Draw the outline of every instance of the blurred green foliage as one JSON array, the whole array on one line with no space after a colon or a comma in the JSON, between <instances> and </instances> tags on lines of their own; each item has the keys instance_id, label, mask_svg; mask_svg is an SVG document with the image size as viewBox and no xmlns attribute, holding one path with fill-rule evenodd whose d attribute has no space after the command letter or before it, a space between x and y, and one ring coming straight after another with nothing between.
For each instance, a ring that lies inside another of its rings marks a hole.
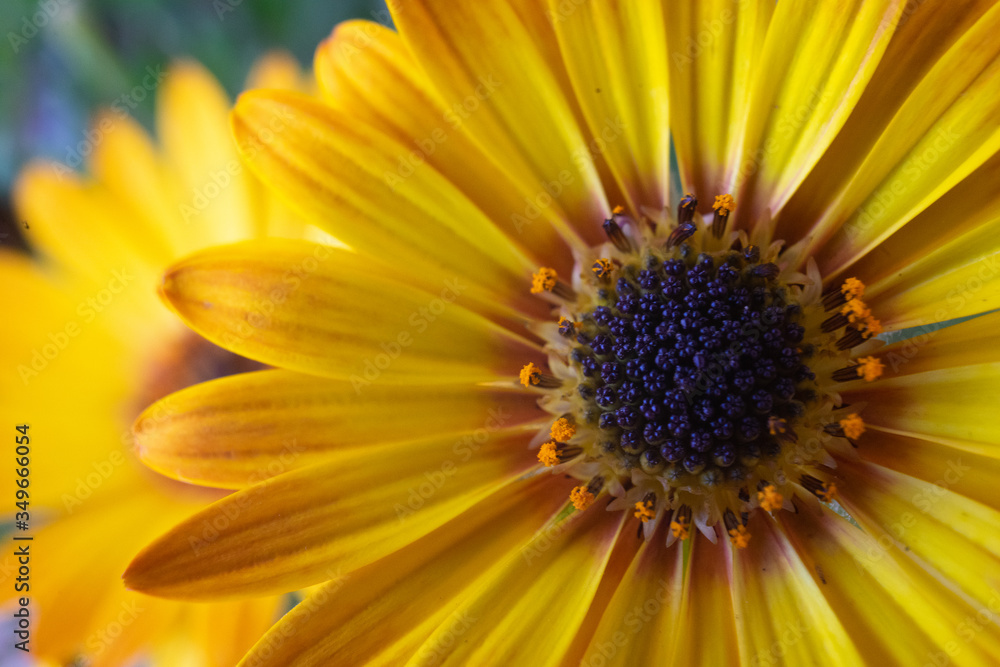
<instances>
[{"instance_id":1,"label":"blurred green foliage","mask_svg":"<svg viewBox=\"0 0 1000 667\"><path fill-rule=\"evenodd\" d=\"M3 44L0 48L0 187L6 201L12 179L30 157L43 156L65 161L72 148L83 139L92 113L139 86L149 67L164 66L177 57L193 57L207 66L233 95L240 89L253 60L269 49L280 48L290 51L304 65L309 65L315 48L340 20L359 17L386 22L389 18L382 0L48 0L2 0L0 10ZM152 121L155 95L151 95L130 112L149 128Z\"/></svg>"}]
</instances>

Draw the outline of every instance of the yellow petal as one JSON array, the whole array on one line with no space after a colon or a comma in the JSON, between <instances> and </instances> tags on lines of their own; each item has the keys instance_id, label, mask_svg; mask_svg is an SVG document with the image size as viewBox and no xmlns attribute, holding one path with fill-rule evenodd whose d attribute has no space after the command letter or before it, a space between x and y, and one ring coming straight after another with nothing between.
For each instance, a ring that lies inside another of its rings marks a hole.
<instances>
[{"instance_id":1,"label":"yellow petal","mask_svg":"<svg viewBox=\"0 0 1000 667\"><path fill-rule=\"evenodd\" d=\"M398 147L390 173L404 180L427 164L447 178L485 213L506 235L519 240L529 254L542 251L548 263L567 275L572 268L572 259L555 230L567 238L575 238L575 233L550 206L532 206L524 197L539 198L536 185L523 193L479 147L462 127L441 122L449 107L438 95L397 33L386 27L367 21L348 21L338 25L333 34L317 48L315 63L316 73L327 101L355 122L364 122L396 140ZM542 197L558 196L563 185L558 184Z\"/></svg>"},{"instance_id":2,"label":"yellow petal","mask_svg":"<svg viewBox=\"0 0 1000 667\"><path fill-rule=\"evenodd\" d=\"M742 174L738 174L738 210L748 220L759 219L767 208L774 212L788 199L836 136L860 97L887 47L897 19L907 3L903 0L861 1L830 3L793 0L777 4L758 65L752 90L741 164Z\"/></svg>"},{"instance_id":3,"label":"yellow petal","mask_svg":"<svg viewBox=\"0 0 1000 667\"><path fill-rule=\"evenodd\" d=\"M1000 152L974 173L865 256L850 269L852 275L862 276L867 284L865 299L888 330L939 322L984 312L1000 307L1000 291L991 285L1000 273L1000 237L995 230L1000 217L1000 191L992 186L1000 180ZM945 218L952 222L946 225L940 223Z\"/></svg>"},{"instance_id":4,"label":"yellow petal","mask_svg":"<svg viewBox=\"0 0 1000 667\"><path fill-rule=\"evenodd\" d=\"M935 441L917 437L898 435L866 423L869 433L860 442L862 459L942 487L946 487L961 495L1000 510L1000 499L996 492L996 480L1000 478L1000 448L995 447L986 455L976 454L952 448ZM977 472L973 475L963 473L970 468Z\"/></svg>"},{"instance_id":5,"label":"yellow petal","mask_svg":"<svg viewBox=\"0 0 1000 667\"><path fill-rule=\"evenodd\" d=\"M818 221L809 249L822 247L816 254L824 275L837 274L858 258L871 250L969 175L1000 149L1000 131L995 122L1000 100L996 93L1000 86L1000 46L994 36L1000 27L1000 7L995 6L943 55L902 103L860 166L853 170L850 182L839 192Z\"/></svg>"},{"instance_id":6,"label":"yellow petal","mask_svg":"<svg viewBox=\"0 0 1000 667\"><path fill-rule=\"evenodd\" d=\"M413 665L528 664L540 666L560 664L589 608L625 520L625 513L608 513L594 506L589 512L575 513L558 523L552 522L540 531L536 538L491 571L487 582L469 595L452 615L468 621L461 630L461 641L455 641L460 631L448 622L442 623L406 664Z\"/></svg>"},{"instance_id":7,"label":"yellow petal","mask_svg":"<svg viewBox=\"0 0 1000 667\"><path fill-rule=\"evenodd\" d=\"M167 597L194 599L285 591L324 581L339 572L347 573L402 548L458 516L536 464L521 432L500 431L490 434L484 443L463 443L447 437L388 447L377 455L360 449L342 453L326 463L285 474L232 494L180 524L139 554L124 575L129 588Z\"/></svg>"},{"instance_id":8,"label":"yellow petal","mask_svg":"<svg viewBox=\"0 0 1000 667\"><path fill-rule=\"evenodd\" d=\"M335 664L398 665L414 654L434 629L443 623L463 624L466 617L454 613L461 599L504 558L518 553L531 537L564 503L572 483L544 476L506 487L456 519L400 551L348 575L338 574L284 617L266 636L262 637L242 665L260 667L294 665L298 666Z\"/></svg>"},{"instance_id":9,"label":"yellow petal","mask_svg":"<svg viewBox=\"0 0 1000 667\"><path fill-rule=\"evenodd\" d=\"M888 48L851 116L826 152L777 218L777 237L793 242L808 234L815 222L825 216L829 207L866 159L899 108L938 62L996 3L992 0L925 0L919 3L909 3L898 21Z\"/></svg>"},{"instance_id":10,"label":"yellow petal","mask_svg":"<svg viewBox=\"0 0 1000 667\"><path fill-rule=\"evenodd\" d=\"M263 223L253 205L253 183L241 163L228 126L229 100L218 82L201 65L188 61L171 66L160 89L157 107L157 126L169 172L174 176L174 196L183 224L193 226L200 231L203 245L230 242L249 237L263 229Z\"/></svg>"},{"instance_id":11,"label":"yellow petal","mask_svg":"<svg viewBox=\"0 0 1000 667\"><path fill-rule=\"evenodd\" d=\"M582 664L589 665L599 664L628 666L670 664L679 643L678 629L682 618L680 611L684 587L683 548L679 545L666 547L665 531L661 531L643 543L608 604L602 607L603 614L599 626L587 637L589 641ZM716 617L715 623L724 620Z\"/></svg>"},{"instance_id":12,"label":"yellow petal","mask_svg":"<svg viewBox=\"0 0 1000 667\"><path fill-rule=\"evenodd\" d=\"M878 549L868 555L870 559L892 557L900 561L911 559L975 603L978 608L989 607L1000 613L1000 536L995 528L1000 522L1000 513L955 493L946 486L939 486L903 475L873 464L838 459L838 472L845 482L838 486L840 502L859 524L877 540ZM984 633L980 639L996 656L1000 650L1000 636L996 631ZM974 470L957 471L955 475L976 474Z\"/></svg>"},{"instance_id":13,"label":"yellow petal","mask_svg":"<svg viewBox=\"0 0 1000 667\"><path fill-rule=\"evenodd\" d=\"M517 359L531 349L522 339L462 307L469 285L463 275L453 275L439 284L434 293L424 292L386 276L387 271L353 252L304 242L270 239L212 249L183 260L167 272L161 291L185 322L212 341L252 359L298 371L345 379L363 386L385 381L433 382L490 380L503 369L510 373L518 364Z\"/></svg>"},{"instance_id":14,"label":"yellow petal","mask_svg":"<svg viewBox=\"0 0 1000 667\"><path fill-rule=\"evenodd\" d=\"M877 354L885 368L882 378L872 383L853 382L842 393L845 403L867 403L869 407L862 415L867 423L893 433L939 442L948 446L994 458L1000 455L997 445L1000 429L993 414L995 389L1000 373L1000 344L997 324L1000 314L991 314L886 347Z\"/></svg>"},{"instance_id":15,"label":"yellow petal","mask_svg":"<svg viewBox=\"0 0 1000 667\"><path fill-rule=\"evenodd\" d=\"M757 512L749 524L752 537L747 548L733 552L733 600L742 665L780 660L790 665L816 664L854 666L863 662L846 629L824 598L818 584L781 529L770 517Z\"/></svg>"},{"instance_id":16,"label":"yellow petal","mask_svg":"<svg viewBox=\"0 0 1000 667\"><path fill-rule=\"evenodd\" d=\"M594 149L575 110L573 91L562 63L551 21L541 2L530 0L460 4L443 0L429 0L425 2L392 6L394 21L406 43L449 108L444 120L469 132L489 156L533 199L545 193L544 184L562 182L565 188L550 204L565 219L573 222L588 240L600 240L600 223L610 212L594 160Z\"/></svg>"},{"instance_id":17,"label":"yellow petal","mask_svg":"<svg viewBox=\"0 0 1000 667\"><path fill-rule=\"evenodd\" d=\"M712 544L702 534L693 535L684 586L674 664L683 665L703 664L708 665L722 665L733 661L739 654L734 613L735 601L732 596L731 588L733 580L730 551L720 545ZM675 543L673 549L684 549L683 543ZM706 624L703 619L713 619L712 624Z\"/></svg>"},{"instance_id":18,"label":"yellow petal","mask_svg":"<svg viewBox=\"0 0 1000 667\"><path fill-rule=\"evenodd\" d=\"M375 456L387 444L450 435L457 441L485 438L491 429L515 426L541 417L535 403L538 396L510 388L483 387L466 384L418 386L379 384L365 386L344 380L330 380L283 371L264 371L225 378L194 386L171 395L146 410L135 425L137 453L147 465L175 479L221 488L240 488L282 472L319 463L346 451L363 449Z\"/></svg>"},{"instance_id":19,"label":"yellow petal","mask_svg":"<svg viewBox=\"0 0 1000 667\"><path fill-rule=\"evenodd\" d=\"M517 304L532 312L540 312L538 300L531 298L527 288L529 273L537 267L462 194L437 171L426 165L403 178L395 174L397 157L403 149L400 143L308 97L280 91L259 91L242 95L233 113L234 130L245 159L287 202L316 224L361 253L381 259L417 285L439 289L443 279L459 276L475 284L471 292L484 308L502 312Z\"/></svg>"},{"instance_id":20,"label":"yellow petal","mask_svg":"<svg viewBox=\"0 0 1000 667\"><path fill-rule=\"evenodd\" d=\"M248 76L244 90L259 88L289 90L296 90L309 93L313 80L303 72L296 59L290 53L278 50L269 52L255 62Z\"/></svg>"},{"instance_id":21,"label":"yellow petal","mask_svg":"<svg viewBox=\"0 0 1000 667\"><path fill-rule=\"evenodd\" d=\"M972 654L981 654L985 646L976 645L969 652L956 634L965 619L973 610L931 574L906 558L898 560L879 546L879 540L823 507L820 516L804 509L796 513L780 511L777 515L823 595L869 664L922 664L939 656L955 655L954 646L962 646L965 659ZM801 640L808 641L809 632Z\"/></svg>"},{"instance_id":22,"label":"yellow petal","mask_svg":"<svg viewBox=\"0 0 1000 667\"><path fill-rule=\"evenodd\" d=\"M549 13L556 18L554 25L565 62L592 135L603 140L605 147L603 154L633 211L641 211L643 206L659 212L667 205L669 196L669 163L670 145L668 107L668 58L663 9L660 0L642 0L618 4L586 2L567 13L561 0L549 0Z\"/></svg>"},{"instance_id":23,"label":"yellow petal","mask_svg":"<svg viewBox=\"0 0 1000 667\"><path fill-rule=\"evenodd\" d=\"M667 12L668 43L670 50L670 105L671 123L683 187L702 201L704 211L714 195L727 193L741 175L740 152L744 129L747 122L751 86L759 66L765 38L775 4L766 0L751 0L737 3L730 0L682 0L663 3Z\"/></svg>"}]
</instances>

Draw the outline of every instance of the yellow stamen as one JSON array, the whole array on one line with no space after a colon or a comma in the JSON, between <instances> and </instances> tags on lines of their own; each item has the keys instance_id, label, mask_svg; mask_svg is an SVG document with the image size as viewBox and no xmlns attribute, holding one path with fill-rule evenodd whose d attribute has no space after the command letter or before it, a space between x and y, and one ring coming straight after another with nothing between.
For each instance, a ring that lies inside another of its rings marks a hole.
<instances>
[{"instance_id":1,"label":"yellow stamen","mask_svg":"<svg viewBox=\"0 0 1000 667\"><path fill-rule=\"evenodd\" d=\"M557 279L557 273L553 268L541 267L537 273L533 274L533 283L531 289L531 294L536 294L545 291L552 291L556 285Z\"/></svg>"},{"instance_id":2,"label":"yellow stamen","mask_svg":"<svg viewBox=\"0 0 1000 667\"><path fill-rule=\"evenodd\" d=\"M783 498L782 494L778 493L775 486L769 484L763 489L758 491L757 495L760 507L767 512L772 512L781 508L783 502Z\"/></svg>"},{"instance_id":3,"label":"yellow stamen","mask_svg":"<svg viewBox=\"0 0 1000 667\"><path fill-rule=\"evenodd\" d=\"M847 299L859 298L864 295L865 288L865 284L861 281L853 277L848 279L842 284L841 291Z\"/></svg>"},{"instance_id":4,"label":"yellow stamen","mask_svg":"<svg viewBox=\"0 0 1000 667\"><path fill-rule=\"evenodd\" d=\"M751 535L745 526L740 525L736 528L728 531L732 545L741 550L747 548Z\"/></svg>"},{"instance_id":5,"label":"yellow stamen","mask_svg":"<svg viewBox=\"0 0 1000 667\"><path fill-rule=\"evenodd\" d=\"M551 436L555 441L562 442L566 442L576 434L576 426L564 418L560 418L551 426Z\"/></svg>"},{"instance_id":6,"label":"yellow stamen","mask_svg":"<svg viewBox=\"0 0 1000 667\"><path fill-rule=\"evenodd\" d=\"M592 504L595 499L595 495L589 491L587 486L581 485L573 488L570 495L570 499L575 509L581 511L586 509Z\"/></svg>"},{"instance_id":7,"label":"yellow stamen","mask_svg":"<svg viewBox=\"0 0 1000 667\"><path fill-rule=\"evenodd\" d=\"M623 206L619 205L618 205L613 208L613 211L612 211L614 215L621 215L624 211L625 210Z\"/></svg>"},{"instance_id":8,"label":"yellow stamen","mask_svg":"<svg viewBox=\"0 0 1000 667\"><path fill-rule=\"evenodd\" d=\"M736 202L730 193L716 196L712 208L720 215L725 217L735 209Z\"/></svg>"},{"instance_id":9,"label":"yellow stamen","mask_svg":"<svg viewBox=\"0 0 1000 667\"><path fill-rule=\"evenodd\" d=\"M558 464L560 461L559 459L557 443L552 441L550 441L543 444L540 449L537 456L539 461L547 467L551 467Z\"/></svg>"},{"instance_id":10,"label":"yellow stamen","mask_svg":"<svg viewBox=\"0 0 1000 667\"><path fill-rule=\"evenodd\" d=\"M839 424L847 438L855 439L861 436L865 431L864 423L861 417L856 413L852 413L845 418L840 420Z\"/></svg>"},{"instance_id":11,"label":"yellow stamen","mask_svg":"<svg viewBox=\"0 0 1000 667\"><path fill-rule=\"evenodd\" d=\"M653 501L639 501L634 504L635 509L634 516L639 519L644 523L654 518L653 505Z\"/></svg>"},{"instance_id":12,"label":"yellow stamen","mask_svg":"<svg viewBox=\"0 0 1000 667\"><path fill-rule=\"evenodd\" d=\"M819 496L826 502L832 502L836 498L837 490L835 483L830 482L825 484L824 484L820 491Z\"/></svg>"},{"instance_id":13,"label":"yellow stamen","mask_svg":"<svg viewBox=\"0 0 1000 667\"><path fill-rule=\"evenodd\" d=\"M885 367L879 359L873 356L858 359L859 363L857 367L858 376L864 378L867 382L871 382L879 378L883 373Z\"/></svg>"},{"instance_id":14,"label":"yellow stamen","mask_svg":"<svg viewBox=\"0 0 1000 667\"><path fill-rule=\"evenodd\" d=\"M679 517L675 520L671 521L670 528L675 538L682 540L687 540L690 536L690 528L688 520L683 517Z\"/></svg>"},{"instance_id":15,"label":"yellow stamen","mask_svg":"<svg viewBox=\"0 0 1000 667\"><path fill-rule=\"evenodd\" d=\"M602 279L608 276L614 267L614 266L611 260L607 258L601 258L594 262L591 269L598 279Z\"/></svg>"},{"instance_id":16,"label":"yellow stamen","mask_svg":"<svg viewBox=\"0 0 1000 667\"><path fill-rule=\"evenodd\" d=\"M540 384L542 376L541 369L533 363L529 362L520 370L520 381L522 385L526 387Z\"/></svg>"}]
</instances>

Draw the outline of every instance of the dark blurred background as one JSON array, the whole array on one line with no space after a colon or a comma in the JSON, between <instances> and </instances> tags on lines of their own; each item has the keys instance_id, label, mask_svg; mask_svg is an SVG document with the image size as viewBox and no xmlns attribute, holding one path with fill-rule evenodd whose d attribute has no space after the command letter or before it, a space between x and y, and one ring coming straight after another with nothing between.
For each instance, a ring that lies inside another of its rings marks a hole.
<instances>
[{"instance_id":1,"label":"dark blurred background","mask_svg":"<svg viewBox=\"0 0 1000 667\"><path fill-rule=\"evenodd\" d=\"M65 162L73 147L82 140L92 113L139 85L149 67L163 66L176 57L189 56L205 64L233 96L241 89L252 62L269 49L282 48L292 53L304 67L310 66L314 49L338 22L354 17L390 23L384 0L4 0L0 4L0 92L0 243L8 247L19 244L18 225L12 218L9 193L16 172L32 157L48 157ZM154 94L129 111L148 129L154 116Z\"/></svg>"}]
</instances>

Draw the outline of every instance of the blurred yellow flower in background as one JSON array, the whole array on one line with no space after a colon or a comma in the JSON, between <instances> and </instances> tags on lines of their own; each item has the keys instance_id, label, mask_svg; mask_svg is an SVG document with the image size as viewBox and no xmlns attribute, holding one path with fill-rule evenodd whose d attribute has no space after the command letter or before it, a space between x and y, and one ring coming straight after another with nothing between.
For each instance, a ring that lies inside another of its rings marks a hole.
<instances>
[{"instance_id":1,"label":"blurred yellow flower in background","mask_svg":"<svg viewBox=\"0 0 1000 667\"><path fill-rule=\"evenodd\" d=\"M30 531L31 569L30 593L15 593L16 558L8 553L2 559L3 598L28 596L32 618L31 655L59 665L232 665L282 611L281 596L206 604L176 603L125 590L120 574L141 545L225 493L182 484L153 474L136 461L129 425L148 402L196 382L261 366L214 346L186 329L160 302L155 289L163 269L182 255L213 244L270 236L331 240L301 221L265 191L240 163L228 125L229 98L210 74L195 62L181 62L165 70L156 92L159 147L125 113L113 108L95 120L85 148L89 174L77 174L63 165L38 162L25 169L16 183L15 200L33 256L0 250L0 275L5 286L0 301L14 326L5 326L0 396L4 424L30 425ZM261 59L247 82L254 87L304 89L301 71L289 56L274 54Z\"/></svg>"}]
</instances>

